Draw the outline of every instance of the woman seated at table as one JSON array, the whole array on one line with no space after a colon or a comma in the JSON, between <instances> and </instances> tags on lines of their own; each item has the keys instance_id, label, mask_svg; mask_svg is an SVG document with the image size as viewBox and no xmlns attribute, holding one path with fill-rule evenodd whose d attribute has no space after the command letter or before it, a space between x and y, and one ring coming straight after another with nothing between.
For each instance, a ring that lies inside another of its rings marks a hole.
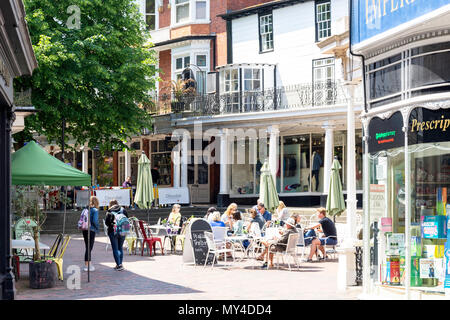
<instances>
[{"instance_id":1,"label":"woman seated at table","mask_svg":"<svg viewBox=\"0 0 450 320\"><path fill-rule=\"evenodd\" d=\"M221 216L219 211L216 211L212 213L212 221L210 223L211 226L214 227L224 227L226 226L224 222L222 221L221 220Z\"/></svg>"},{"instance_id":2,"label":"woman seated at table","mask_svg":"<svg viewBox=\"0 0 450 320\"><path fill-rule=\"evenodd\" d=\"M204 219L208 221L209 222L213 221L212 220L212 213L218 210L214 207L210 207L207 211L207 212L204 217Z\"/></svg>"},{"instance_id":3,"label":"woman seated at table","mask_svg":"<svg viewBox=\"0 0 450 320\"><path fill-rule=\"evenodd\" d=\"M244 221L242 220L242 216L240 211L236 211L235 213L234 211L233 218L231 223L232 235L235 236L240 236L244 235ZM242 240L242 244L246 249L249 244L249 240L244 240L243 242ZM236 240L231 240L232 242L236 242Z\"/></svg>"},{"instance_id":4,"label":"woman seated at table","mask_svg":"<svg viewBox=\"0 0 450 320\"><path fill-rule=\"evenodd\" d=\"M300 214L298 213L293 213L290 217L294 219L295 223L295 227L299 229L302 229L301 220L302 220Z\"/></svg>"},{"instance_id":5,"label":"woman seated at table","mask_svg":"<svg viewBox=\"0 0 450 320\"><path fill-rule=\"evenodd\" d=\"M234 212L237 211L237 204L235 203L231 203L227 208L223 215L222 215L221 219L225 224L229 226Z\"/></svg>"},{"instance_id":6,"label":"woman seated at table","mask_svg":"<svg viewBox=\"0 0 450 320\"><path fill-rule=\"evenodd\" d=\"M169 224L179 226L181 219L181 215L180 210L181 206L178 204L174 204L172 208L172 210L168 218L168 222Z\"/></svg>"},{"instance_id":7,"label":"woman seated at table","mask_svg":"<svg viewBox=\"0 0 450 320\"><path fill-rule=\"evenodd\" d=\"M230 222L230 230L231 230L233 235L237 236L238 235L243 235L244 231L244 224L241 216L241 212L240 211L236 211L233 213L233 217Z\"/></svg>"},{"instance_id":8,"label":"woman seated at table","mask_svg":"<svg viewBox=\"0 0 450 320\"><path fill-rule=\"evenodd\" d=\"M283 201L279 201L279 205L276 210L277 218L276 220L280 222L280 226L283 226L285 222L290 216L289 211Z\"/></svg>"}]
</instances>

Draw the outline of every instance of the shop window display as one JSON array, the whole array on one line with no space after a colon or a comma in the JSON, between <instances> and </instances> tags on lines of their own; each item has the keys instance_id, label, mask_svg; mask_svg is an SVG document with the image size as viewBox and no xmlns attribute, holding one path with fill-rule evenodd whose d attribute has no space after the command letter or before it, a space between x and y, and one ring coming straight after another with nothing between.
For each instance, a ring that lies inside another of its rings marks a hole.
<instances>
[{"instance_id":1,"label":"shop window display","mask_svg":"<svg viewBox=\"0 0 450 320\"><path fill-rule=\"evenodd\" d=\"M447 215L450 210L450 205L447 205L450 185L450 141L445 126L450 127L450 111L418 108L412 110L408 125L408 146L406 155L404 146L370 153L370 177L369 210L371 229L371 249L379 253L378 257L371 256L372 277L375 282L388 285L404 285L408 280L411 287L434 287L434 291L443 291L447 272L448 258L445 252L450 249L450 245L447 241ZM370 138L377 137L381 143L395 143L399 125L386 131L386 127L378 126L379 133L369 132ZM410 247L411 257L410 265L411 269L410 279L405 279L405 254L407 243ZM411 221L405 221L407 197L410 201ZM410 168L411 176L405 176L405 156ZM411 195L407 194L405 187L406 178L410 181ZM405 229L409 224L411 239L405 239ZM401 138L399 144L405 143ZM374 236L379 240L374 242Z\"/></svg>"},{"instance_id":2,"label":"shop window display","mask_svg":"<svg viewBox=\"0 0 450 320\"><path fill-rule=\"evenodd\" d=\"M269 141L261 143L265 145L265 150L261 150L260 141L255 139L240 139L235 141L232 147L233 163L231 166L231 193L244 195L245 194L257 195L259 193L261 169L265 160L268 160L269 150Z\"/></svg>"},{"instance_id":3,"label":"shop window display","mask_svg":"<svg viewBox=\"0 0 450 320\"><path fill-rule=\"evenodd\" d=\"M307 192L310 190L309 179L308 179L310 172L310 134L306 135L283 137L283 188L282 192L290 193L295 192Z\"/></svg>"}]
</instances>

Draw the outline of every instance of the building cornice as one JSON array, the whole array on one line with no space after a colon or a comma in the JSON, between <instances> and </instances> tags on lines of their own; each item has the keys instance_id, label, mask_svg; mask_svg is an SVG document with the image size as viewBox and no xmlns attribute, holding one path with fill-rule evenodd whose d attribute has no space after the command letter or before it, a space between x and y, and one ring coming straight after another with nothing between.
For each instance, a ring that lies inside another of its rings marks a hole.
<instances>
[{"instance_id":1,"label":"building cornice","mask_svg":"<svg viewBox=\"0 0 450 320\"><path fill-rule=\"evenodd\" d=\"M239 10L230 12L222 14L216 16L220 17L225 20L231 20L242 17L260 13L269 10L279 9L280 8L310 1L314 0L277 0L269 2L249 7Z\"/></svg>"}]
</instances>

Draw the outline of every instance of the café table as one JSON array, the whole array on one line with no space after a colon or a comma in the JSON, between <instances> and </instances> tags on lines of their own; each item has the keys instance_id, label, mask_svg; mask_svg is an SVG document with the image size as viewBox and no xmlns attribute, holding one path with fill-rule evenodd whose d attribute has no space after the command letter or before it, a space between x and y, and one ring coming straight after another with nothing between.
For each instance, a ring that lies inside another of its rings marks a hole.
<instances>
[{"instance_id":1,"label":"caf\u00e9 table","mask_svg":"<svg viewBox=\"0 0 450 320\"><path fill-rule=\"evenodd\" d=\"M14 249L35 249L35 244L34 240L30 239L29 240L13 239L12 242L11 248ZM45 251L50 249L51 248L47 245L43 243L39 242L39 248L42 250L44 250L44 257L45 255Z\"/></svg>"},{"instance_id":2,"label":"caf\u00e9 table","mask_svg":"<svg viewBox=\"0 0 450 320\"><path fill-rule=\"evenodd\" d=\"M174 239L177 235L178 237L178 232L174 232L182 229L178 226L169 226L161 225L155 224L157 225L147 225L147 228L150 229L155 236L164 237L164 239L163 243L165 243L165 239L168 238L170 239L171 251L174 252L175 250L175 243ZM169 230L170 228L171 232L169 233L168 229Z\"/></svg>"},{"instance_id":3,"label":"caf\u00e9 table","mask_svg":"<svg viewBox=\"0 0 450 320\"><path fill-rule=\"evenodd\" d=\"M240 244L243 249L243 257L239 260L242 261L247 255L248 257L249 250L251 247L251 245L249 244L246 249L243 244L244 241L247 240L250 242L254 241L256 239L246 234L242 235L236 235L226 236L225 238L225 242L236 242Z\"/></svg>"}]
</instances>

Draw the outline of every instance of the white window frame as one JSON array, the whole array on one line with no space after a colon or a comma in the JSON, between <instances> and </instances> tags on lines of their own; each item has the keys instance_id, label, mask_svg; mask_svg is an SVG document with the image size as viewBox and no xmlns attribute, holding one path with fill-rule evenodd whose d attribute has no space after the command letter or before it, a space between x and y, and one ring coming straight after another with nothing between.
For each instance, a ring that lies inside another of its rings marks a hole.
<instances>
[{"instance_id":1,"label":"white window frame","mask_svg":"<svg viewBox=\"0 0 450 320\"><path fill-rule=\"evenodd\" d=\"M319 2L315 4L315 8L316 18L315 16L316 33L317 41L320 41L327 38L331 36L331 24L332 20L331 13L331 1L325 1L323 2ZM329 19L323 19L323 15L327 15L325 14L329 13ZM325 6L329 6L329 10L327 11ZM325 8L324 11L319 11L323 8Z\"/></svg>"},{"instance_id":2,"label":"white window frame","mask_svg":"<svg viewBox=\"0 0 450 320\"><path fill-rule=\"evenodd\" d=\"M242 67L242 91L245 92L255 92L262 91L262 73L265 71L261 68L247 67ZM245 88L245 81L251 81L251 89L247 90ZM251 70L251 78L246 78L245 75L245 71L247 70ZM254 73L255 69L259 71L259 78L254 77ZM255 89L254 86L255 81L259 81L259 89Z\"/></svg>"},{"instance_id":3,"label":"white window frame","mask_svg":"<svg viewBox=\"0 0 450 320\"><path fill-rule=\"evenodd\" d=\"M155 6L154 10L155 20L155 29L148 31L154 31L159 29L159 14L158 7L163 4L162 3L163 0L155 0ZM146 4L146 0L139 0L140 6L139 5L140 11L140 12L143 16L143 19L146 26L147 27L146 17L147 15Z\"/></svg>"},{"instance_id":4,"label":"white window frame","mask_svg":"<svg viewBox=\"0 0 450 320\"><path fill-rule=\"evenodd\" d=\"M189 8L189 17L187 21L179 22L176 21L176 17L177 7L182 5L180 4L177 5L175 0L170 0L172 10L171 11L171 27L177 27L192 24L210 24L210 0L188 0ZM206 15L205 19L196 19L196 8L197 2L206 2ZM185 5L187 4L182 4Z\"/></svg>"},{"instance_id":5,"label":"white window frame","mask_svg":"<svg viewBox=\"0 0 450 320\"><path fill-rule=\"evenodd\" d=\"M191 62L192 57L191 56L190 54L185 54L183 55L175 56L173 59L173 75L172 79L176 81L177 81L177 76L182 74L183 70L188 67ZM178 69L176 64L178 59L182 59L182 68ZM186 58L189 58L189 62L187 65L186 62Z\"/></svg>"},{"instance_id":6,"label":"white window frame","mask_svg":"<svg viewBox=\"0 0 450 320\"><path fill-rule=\"evenodd\" d=\"M266 14L259 16L259 29L260 47L260 51L261 53L273 51L274 49L274 42L273 21L273 13L271 12ZM271 31L269 32L263 31L267 26L271 26ZM265 44L271 44L271 46L266 48L265 49ZM267 37L270 37L271 35L271 40L267 40ZM271 19L270 23L268 20L269 16Z\"/></svg>"}]
</instances>

